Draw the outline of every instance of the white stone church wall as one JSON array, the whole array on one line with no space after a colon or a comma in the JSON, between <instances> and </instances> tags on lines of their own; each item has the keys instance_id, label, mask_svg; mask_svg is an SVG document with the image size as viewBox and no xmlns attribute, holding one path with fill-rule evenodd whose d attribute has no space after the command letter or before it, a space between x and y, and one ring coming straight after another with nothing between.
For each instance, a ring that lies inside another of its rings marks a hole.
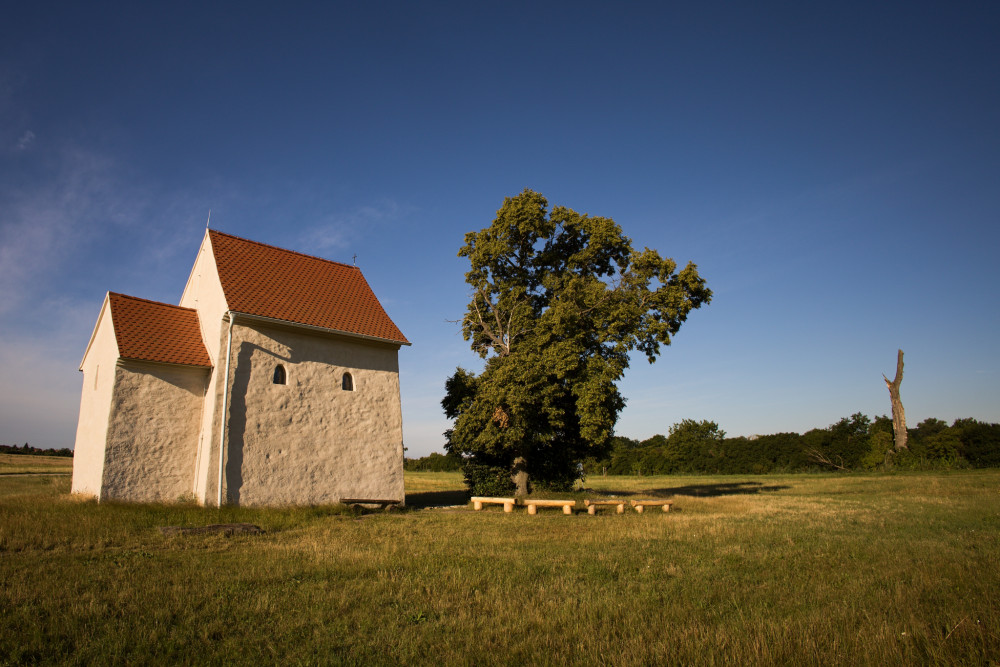
<instances>
[{"instance_id":1,"label":"white stone church wall","mask_svg":"<svg viewBox=\"0 0 1000 667\"><path fill-rule=\"evenodd\" d=\"M110 308L106 300L81 367L83 374L80 409L74 448L72 483L71 488L72 493L100 497L109 413L118 356L118 350L113 328Z\"/></svg>"},{"instance_id":2,"label":"white stone church wall","mask_svg":"<svg viewBox=\"0 0 1000 667\"><path fill-rule=\"evenodd\" d=\"M100 499L113 499L137 502L172 502L191 496L205 391L209 376L208 369L129 361L118 364L109 422Z\"/></svg>"},{"instance_id":3,"label":"white stone church wall","mask_svg":"<svg viewBox=\"0 0 1000 667\"><path fill-rule=\"evenodd\" d=\"M325 504L349 498L400 500L404 499L402 424L398 376L397 346L275 326L242 324L237 315L232 352L224 488L225 502L242 505ZM212 468L217 471L218 418L212 436ZM285 370L286 385L273 384L274 370L279 363ZM352 375L353 392L342 389L344 372ZM210 480L208 487L215 494L216 482ZM216 389L217 400L221 400L221 387Z\"/></svg>"}]
</instances>

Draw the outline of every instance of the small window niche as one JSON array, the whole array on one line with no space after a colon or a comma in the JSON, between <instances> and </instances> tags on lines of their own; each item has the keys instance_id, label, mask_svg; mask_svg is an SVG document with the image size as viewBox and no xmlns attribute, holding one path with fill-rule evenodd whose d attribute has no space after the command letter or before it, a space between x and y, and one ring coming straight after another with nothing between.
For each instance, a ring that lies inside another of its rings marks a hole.
<instances>
[{"instance_id":1,"label":"small window niche","mask_svg":"<svg viewBox=\"0 0 1000 667\"><path fill-rule=\"evenodd\" d=\"M352 374L344 372L342 379L342 389L345 391L354 391L354 384Z\"/></svg>"},{"instance_id":2,"label":"small window niche","mask_svg":"<svg viewBox=\"0 0 1000 667\"><path fill-rule=\"evenodd\" d=\"M283 366L279 364L275 367L273 375L273 384L280 385L286 385L286 372Z\"/></svg>"}]
</instances>

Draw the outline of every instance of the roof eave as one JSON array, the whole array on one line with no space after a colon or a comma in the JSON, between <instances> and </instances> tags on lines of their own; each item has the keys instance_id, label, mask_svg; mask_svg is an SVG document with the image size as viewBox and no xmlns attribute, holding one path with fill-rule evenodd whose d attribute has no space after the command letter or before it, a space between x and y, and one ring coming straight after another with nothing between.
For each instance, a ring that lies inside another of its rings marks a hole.
<instances>
[{"instance_id":1,"label":"roof eave","mask_svg":"<svg viewBox=\"0 0 1000 667\"><path fill-rule=\"evenodd\" d=\"M298 328L375 342L384 343L400 346L410 346L413 344L406 340L399 340L374 336L312 325L286 320L236 311L229 310L227 314L232 314L240 317L267 323Z\"/></svg>"},{"instance_id":2,"label":"roof eave","mask_svg":"<svg viewBox=\"0 0 1000 667\"><path fill-rule=\"evenodd\" d=\"M210 364L206 365L180 362L171 362L133 357L129 357L119 356L116 363L120 364L123 362L135 362L147 364L160 365L171 367L178 367L209 371L213 370L214 366Z\"/></svg>"}]
</instances>

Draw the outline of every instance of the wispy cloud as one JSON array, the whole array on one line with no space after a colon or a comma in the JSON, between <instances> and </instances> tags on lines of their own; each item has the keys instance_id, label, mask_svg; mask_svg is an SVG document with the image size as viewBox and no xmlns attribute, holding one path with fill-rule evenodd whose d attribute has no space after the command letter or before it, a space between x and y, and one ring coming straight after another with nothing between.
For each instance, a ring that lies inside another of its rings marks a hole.
<instances>
[{"instance_id":1,"label":"wispy cloud","mask_svg":"<svg viewBox=\"0 0 1000 667\"><path fill-rule=\"evenodd\" d=\"M30 130L26 130L19 138L15 145L15 149L19 151L24 151L33 143L36 137L35 133Z\"/></svg>"},{"instance_id":2,"label":"wispy cloud","mask_svg":"<svg viewBox=\"0 0 1000 667\"><path fill-rule=\"evenodd\" d=\"M35 133L27 127L31 117L27 108L21 101L23 97L22 92L29 79L25 70L6 59L0 57L0 156L16 154L28 148L35 140Z\"/></svg>"},{"instance_id":3,"label":"wispy cloud","mask_svg":"<svg viewBox=\"0 0 1000 667\"><path fill-rule=\"evenodd\" d=\"M345 213L333 213L322 216L319 222L306 229L301 236L301 242L319 252L331 250L348 248L369 233L410 213L413 208L401 205L392 200L384 200L373 204L359 206Z\"/></svg>"},{"instance_id":4,"label":"wispy cloud","mask_svg":"<svg viewBox=\"0 0 1000 667\"><path fill-rule=\"evenodd\" d=\"M0 274L5 289L0 290L0 316L29 305L69 285L78 286L92 274L84 264L121 277L125 284L102 285L102 289L126 289L130 286L172 282L160 280L160 274L173 275L175 263L188 264L207 212L206 194L168 191L149 183L121 162L97 152L79 148L66 148L54 155L31 157L51 175L47 179L20 185L0 177ZM215 187L213 196L228 201L234 197ZM177 274L182 280L187 269L179 268ZM0 174L6 165L0 162Z\"/></svg>"},{"instance_id":5,"label":"wispy cloud","mask_svg":"<svg viewBox=\"0 0 1000 667\"><path fill-rule=\"evenodd\" d=\"M338 221L332 221L312 228L303 234L302 240L305 245L320 251L335 249L346 248L357 235L356 231L348 224Z\"/></svg>"},{"instance_id":6,"label":"wispy cloud","mask_svg":"<svg viewBox=\"0 0 1000 667\"><path fill-rule=\"evenodd\" d=\"M51 177L28 185L6 178L0 179L0 317L0 335L5 343L0 349L0 363L5 370L0 382L0 438L6 442L29 442L39 446L72 447L79 399L80 380L77 369L100 304L78 301L66 287L78 285L87 278L74 274L74 256L83 252L101 230L122 220L120 185L113 176L115 166L112 160L85 150L73 149L60 153L57 158L34 156L30 159L45 160L44 169Z\"/></svg>"},{"instance_id":7,"label":"wispy cloud","mask_svg":"<svg viewBox=\"0 0 1000 667\"><path fill-rule=\"evenodd\" d=\"M108 160L83 151L69 151L61 157L52 179L29 189L9 187L0 188L0 272L6 287L0 293L0 314L5 314L22 302L44 292L47 280L73 249L94 229L91 224L98 210L105 219L114 219L117 215L106 205L113 192Z\"/></svg>"}]
</instances>

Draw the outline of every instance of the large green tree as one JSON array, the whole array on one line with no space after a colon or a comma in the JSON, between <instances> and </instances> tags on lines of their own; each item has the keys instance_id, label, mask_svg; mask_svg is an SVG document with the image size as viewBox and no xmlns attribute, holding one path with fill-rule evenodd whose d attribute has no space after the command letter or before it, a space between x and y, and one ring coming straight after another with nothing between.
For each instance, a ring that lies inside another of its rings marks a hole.
<instances>
[{"instance_id":1,"label":"large green tree","mask_svg":"<svg viewBox=\"0 0 1000 667\"><path fill-rule=\"evenodd\" d=\"M462 324L464 337L486 362L479 376L460 368L447 382L443 407L455 426L448 433L448 450L463 455L467 482L475 493L528 492L529 480L554 488L570 487L577 476L577 463L586 456L602 453L612 439L615 422L625 403L617 388L633 350L639 350L651 364L693 310L710 301L711 294L693 263L678 271L676 263L651 249L633 250L630 240L611 218L585 216L562 206L550 209L542 194L526 190L516 197L506 198L491 226L468 234L459 254L471 263L466 278L472 294Z\"/></svg>"}]
</instances>

